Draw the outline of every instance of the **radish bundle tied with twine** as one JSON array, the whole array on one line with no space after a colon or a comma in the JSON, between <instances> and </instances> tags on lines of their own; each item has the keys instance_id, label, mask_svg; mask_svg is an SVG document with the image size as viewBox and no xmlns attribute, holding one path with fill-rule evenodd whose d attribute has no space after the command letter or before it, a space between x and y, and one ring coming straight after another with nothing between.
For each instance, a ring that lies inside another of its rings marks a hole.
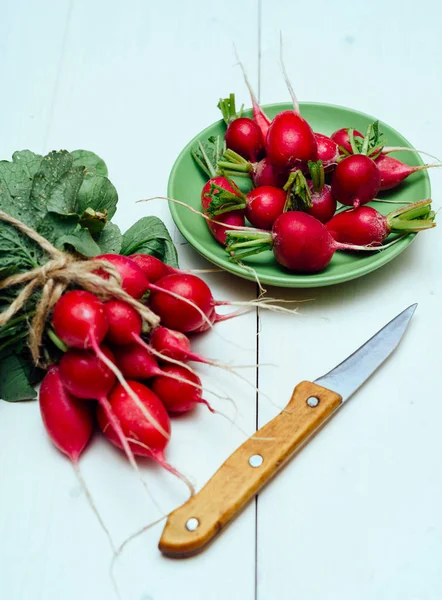
<instances>
[{"instance_id":1,"label":"radish bundle tied with twine","mask_svg":"<svg viewBox=\"0 0 442 600\"><path fill-rule=\"evenodd\" d=\"M6 310L0 313L0 327L6 325L26 304L33 294L41 290L41 296L37 302L35 313L29 327L29 346L33 361L36 366L42 367L46 366L40 355L42 340L48 318L53 308L66 289L72 286L78 286L93 293L102 299L116 298L125 302L137 310L145 322L154 327L159 324L160 319L153 311L131 296L121 286L121 277L116 268L108 262L100 260L81 259L60 250L30 227L0 210L0 220L13 226L38 244L45 251L49 258L45 264L28 271L10 276L0 282L0 291L17 286L24 286ZM106 273L109 280L98 274L99 270Z\"/></svg>"}]
</instances>

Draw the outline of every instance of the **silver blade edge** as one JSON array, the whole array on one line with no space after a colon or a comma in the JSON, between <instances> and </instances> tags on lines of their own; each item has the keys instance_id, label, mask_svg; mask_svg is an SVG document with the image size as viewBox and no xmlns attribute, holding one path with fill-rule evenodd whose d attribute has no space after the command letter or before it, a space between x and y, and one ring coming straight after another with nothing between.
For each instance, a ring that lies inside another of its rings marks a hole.
<instances>
[{"instance_id":1,"label":"silver blade edge","mask_svg":"<svg viewBox=\"0 0 442 600\"><path fill-rule=\"evenodd\" d=\"M399 344L417 307L417 303L410 306L399 314L352 354L326 374L315 380L315 383L331 390L342 396L343 402L349 399L353 394L380 366L386 360Z\"/></svg>"}]
</instances>

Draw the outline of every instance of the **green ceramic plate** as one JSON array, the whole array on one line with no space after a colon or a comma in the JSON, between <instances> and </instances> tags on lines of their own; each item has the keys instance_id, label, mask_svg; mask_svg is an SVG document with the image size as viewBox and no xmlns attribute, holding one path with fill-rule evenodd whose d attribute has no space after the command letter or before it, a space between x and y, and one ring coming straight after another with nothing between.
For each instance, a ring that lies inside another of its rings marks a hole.
<instances>
[{"instance_id":1,"label":"green ceramic plate","mask_svg":"<svg viewBox=\"0 0 442 600\"><path fill-rule=\"evenodd\" d=\"M297 275L288 272L278 265L270 250L244 260L254 268L262 283L284 287L303 288L325 286L344 282L364 275L377 269L395 258L413 241L414 235L410 235L384 251L364 254L337 252L328 267L322 273L311 275ZM169 178L168 187L168 196L182 201L199 210L201 209L200 194L206 179L191 157L190 151L198 140L204 141L212 135L224 134L225 128L223 121L219 121L208 127L195 137L181 152L174 165ZM203 218L196 215L184 207L170 202L170 209L176 225L184 237L197 251L214 264L243 278L254 280L253 274L229 260L225 251L212 237ZM339 106L315 103L301 103L302 114L316 131L329 135L336 130L343 127L352 127L364 132L368 124L373 122L375 118L360 112ZM395 190L383 194L384 198L402 200L406 203L430 197L430 183L426 170L415 174ZM381 129L389 146L411 147L410 143L401 135L386 124L381 123ZM399 152L393 155L412 165L420 165L424 163L416 152ZM271 119L278 113L291 107L289 104L276 104L263 107ZM399 206L375 202L374 206L381 212L385 214Z\"/></svg>"}]
</instances>

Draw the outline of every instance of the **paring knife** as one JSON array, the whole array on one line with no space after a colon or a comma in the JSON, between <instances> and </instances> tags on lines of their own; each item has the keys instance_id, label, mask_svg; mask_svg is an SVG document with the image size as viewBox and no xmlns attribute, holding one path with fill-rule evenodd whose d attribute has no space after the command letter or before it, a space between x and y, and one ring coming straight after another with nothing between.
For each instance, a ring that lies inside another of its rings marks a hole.
<instances>
[{"instance_id":1,"label":"paring knife","mask_svg":"<svg viewBox=\"0 0 442 600\"><path fill-rule=\"evenodd\" d=\"M202 550L216 535L278 471L376 370L397 347L417 306L415 303L402 312L349 357L328 373L313 382L304 381L295 387L291 400L281 413L260 429L238 448L224 463L203 488L183 505L170 513L159 543L159 548L163 554L172 557L188 557Z\"/></svg>"}]
</instances>

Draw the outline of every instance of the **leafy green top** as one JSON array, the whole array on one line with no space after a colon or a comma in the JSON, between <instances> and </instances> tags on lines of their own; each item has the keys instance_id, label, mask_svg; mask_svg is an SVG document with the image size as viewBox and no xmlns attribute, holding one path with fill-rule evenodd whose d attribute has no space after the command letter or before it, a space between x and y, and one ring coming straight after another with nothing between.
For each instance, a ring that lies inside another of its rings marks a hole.
<instances>
[{"instance_id":1,"label":"leafy green top","mask_svg":"<svg viewBox=\"0 0 442 600\"><path fill-rule=\"evenodd\" d=\"M116 189L108 178L108 172L105 162L93 152L82 150L70 152L64 150L51 152L44 157L27 150L14 152L12 161L0 161L0 210L28 225L61 250L86 257L92 257L105 253L141 253L152 254L171 265L178 266L176 249L164 224L157 217L145 217L133 225L123 236L116 224L111 222L117 208L118 196ZM32 386L38 375L30 362L26 340L28 333L28 321L31 317L38 297L34 296L27 302L26 309L0 328L0 397L12 401L34 398L36 394ZM0 280L12 275L24 272L45 264L48 258L38 244L7 223L0 221ZM21 289L10 288L0 291L0 312L6 310Z\"/></svg>"}]
</instances>

